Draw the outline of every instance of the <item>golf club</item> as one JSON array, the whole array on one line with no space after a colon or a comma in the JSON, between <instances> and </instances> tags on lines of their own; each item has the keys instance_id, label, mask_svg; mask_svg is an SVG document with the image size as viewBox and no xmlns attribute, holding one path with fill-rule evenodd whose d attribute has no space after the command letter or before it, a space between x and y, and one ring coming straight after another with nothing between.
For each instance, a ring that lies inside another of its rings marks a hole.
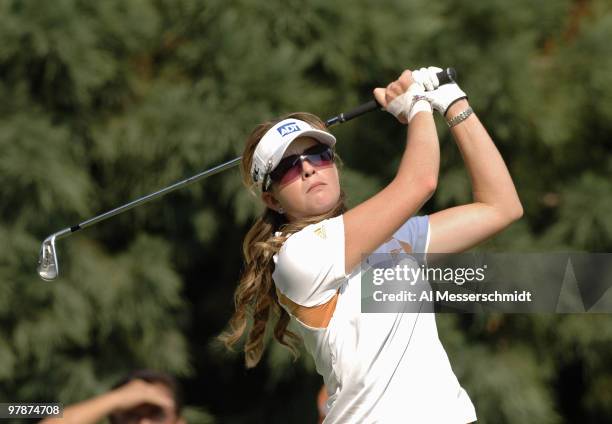
<instances>
[{"instance_id":1,"label":"golf club","mask_svg":"<svg viewBox=\"0 0 612 424\"><path fill-rule=\"evenodd\" d=\"M40 250L37 271L42 280L49 281L56 279L59 273L59 267L55 241L66 237L80 230L91 226L109 218L172 192L237 165L241 160L241 156L231 160L164 188L82 222L72 227L68 227L50 235L43 242ZM374 99L349 111L330 118L325 121L326 128L339 123L343 123L369 112L378 109L379 105ZM454 68L447 68L437 74L440 85L456 81L456 72Z\"/></svg>"}]
</instances>

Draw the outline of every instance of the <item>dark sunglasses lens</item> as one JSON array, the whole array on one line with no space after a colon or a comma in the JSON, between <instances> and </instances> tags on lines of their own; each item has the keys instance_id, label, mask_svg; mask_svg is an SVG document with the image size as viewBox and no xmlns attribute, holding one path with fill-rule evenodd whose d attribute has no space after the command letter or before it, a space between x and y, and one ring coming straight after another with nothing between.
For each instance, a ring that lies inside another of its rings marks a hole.
<instances>
[{"instance_id":1,"label":"dark sunglasses lens","mask_svg":"<svg viewBox=\"0 0 612 424\"><path fill-rule=\"evenodd\" d=\"M308 154L307 160L315 166L325 166L330 165L333 161L333 153L331 149L327 148L325 150L319 153L315 154Z\"/></svg>"},{"instance_id":2,"label":"dark sunglasses lens","mask_svg":"<svg viewBox=\"0 0 612 424\"><path fill-rule=\"evenodd\" d=\"M296 164L287 170L278 181L280 185L284 185L289 183L293 181L299 177L302 171L301 161L297 160Z\"/></svg>"},{"instance_id":3,"label":"dark sunglasses lens","mask_svg":"<svg viewBox=\"0 0 612 424\"><path fill-rule=\"evenodd\" d=\"M276 168L270 173L270 177L272 181L280 181L285 174L293 168L300 167L299 155L292 155L287 157L280 161Z\"/></svg>"},{"instance_id":4,"label":"dark sunglasses lens","mask_svg":"<svg viewBox=\"0 0 612 424\"><path fill-rule=\"evenodd\" d=\"M278 165L270 174L271 180L281 184L285 184L292 181L300 175L302 167L299 155L292 155L283 159ZM328 146L322 145L317 145L303 152L307 160L314 166L330 166L333 162L333 151Z\"/></svg>"}]
</instances>

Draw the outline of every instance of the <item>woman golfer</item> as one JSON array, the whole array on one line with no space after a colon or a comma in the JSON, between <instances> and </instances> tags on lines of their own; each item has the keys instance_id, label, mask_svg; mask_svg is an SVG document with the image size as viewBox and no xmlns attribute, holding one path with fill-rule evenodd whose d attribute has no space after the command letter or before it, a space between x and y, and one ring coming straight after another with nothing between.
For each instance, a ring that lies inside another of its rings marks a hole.
<instances>
[{"instance_id":1,"label":"woman golfer","mask_svg":"<svg viewBox=\"0 0 612 424\"><path fill-rule=\"evenodd\" d=\"M247 234L244 243L245 270L235 293L236 311L230 322L231 330L220 336L229 348L239 340L250 317L253 323L244 348L247 368L255 366L262 356L267 323L273 313L279 316L273 332L275 339L296 353L295 344L301 338L286 329L290 320L295 320L300 336L324 380L329 395L325 423L466 423L476 421L475 407L454 374L439 338L433 313L394 313L360 314L361 264L373 253L407 252L436 253L462 252L487 239L522 216L522 207L509 173L495 145L469 106L465 93L455 84L439 85L436 75L442 69L431 67L412 72L408 70L386 87L373 90L377 101L408 127L406 144L396 176L383 190L350 210L346 209L334 155L335 139L316 116L296 112L283 119L259 124L249 137L243 154L242 167L245 185L258 188L266 209ZM466 164L472 183L473 203L446 209L427 216L413 216L436 190L440 150L431 108L445 116Z\"/></svg>"}]
</instances>

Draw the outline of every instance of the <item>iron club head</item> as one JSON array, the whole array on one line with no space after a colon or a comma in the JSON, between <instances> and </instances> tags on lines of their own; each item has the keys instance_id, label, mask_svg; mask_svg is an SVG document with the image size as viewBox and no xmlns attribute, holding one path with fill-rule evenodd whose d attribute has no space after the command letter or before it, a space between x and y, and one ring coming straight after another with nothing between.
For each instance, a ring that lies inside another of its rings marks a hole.
<instances>
[{"instance_id":1,"label":"iron club head","mask_svg":"<svg viewBox=\"0 0 612 424\"><path fill-rule=\"evenodd\" d=\"M38 263L38 267L37 269L40 277L46 281L51 281L57 278L59 271L58 262L56 253L55 242L56 235L55 234L45 239L41 246Z\"/></svg>"}]
</instances>

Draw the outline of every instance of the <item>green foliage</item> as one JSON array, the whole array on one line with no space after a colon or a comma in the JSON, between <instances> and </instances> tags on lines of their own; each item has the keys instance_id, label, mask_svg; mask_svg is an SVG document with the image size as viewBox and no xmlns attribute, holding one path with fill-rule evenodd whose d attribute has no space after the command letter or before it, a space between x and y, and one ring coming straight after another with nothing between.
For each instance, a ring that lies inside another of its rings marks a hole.
<instances>
[{"instance_id":1,"label":"green foliage","mask_svg":"<svg viewBox=\"0 0 612 424\"><path fill-rule=\"evenodd\" d=\"M368 99L374 86L384 86L404 69L430 65L455 66L473 107L494 138L511 171L525 209L525 218L483 246L499 250L564 250L609 251L612 247L612 161L610 145L612 122L612 9L607 1L486 2L372 1L148 0L88 2L77 0L36 1L7 0L0 2L0 324L0 399L74 402L106 390L129 369L153 366L179 375L186 387L191 422L314 422L314 397L321 383L306 352L295 364L286 350L272 344L258 370L243 371L241 356L228 354L210 341L223 329L232 311L232 293L241 270L241 240L262 207L242 186L237 170L229 171L57 243L62 277L56 282L42 283L34 272L40 243L48 234L240 155L246 136L257 122L296 110L309 110L325 118ZM442 316L438 316L439 331L459 379L476 404L479 422L601 422L612 414L610 316ZM371 114L334 129L343 161L342 179L352 206L369 197L395 176L406 131L387 114ZM442 161L439 189L421 213L428 213L471 200L470 180L446 127L439 123Z\"/></svg>"}]
</instances>

